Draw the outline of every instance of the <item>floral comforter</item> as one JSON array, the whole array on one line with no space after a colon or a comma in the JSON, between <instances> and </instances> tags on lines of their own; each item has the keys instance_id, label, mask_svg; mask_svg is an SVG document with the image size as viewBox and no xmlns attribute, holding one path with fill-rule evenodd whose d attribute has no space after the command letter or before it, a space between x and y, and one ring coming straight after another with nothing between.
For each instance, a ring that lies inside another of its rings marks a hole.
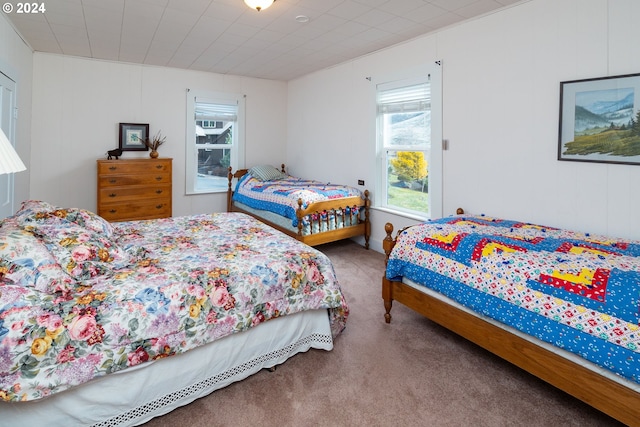
<instances>
[{"instance_id":1,"label":"floral comforter","mask_svg":"<svg viewBox=\"0 0 640 427\"><path fill-rule=\"evenodd\" d=\"M276 213L292 220L292 226L297 227L298 221L296 214L299 198L303 202L302 207L306 208L310 203L348 197L363 197L363 193L358 189L348 186L331 184L313 180L307 180L291 176L281 179L266 181L261 181L248 173L239 179L232 199L254 208ZM346 207L346 209L353 210L352 215L357 218L359 211L359 206ZM349 214L345 220L351 217Z\"/></svg>"},{"instance_id":2,"label":"floral comforter","mask_svg":"<svg viewBox=\"0 0 640 427\"><path fill-rule=\"evenodd\" d=\"M615 239L507 220L478 216L441 218L407 229L400 235L388 261L386 274L389 279L405 277L433 289L478 312L563 349L572 352L625 378L640 383L640 242Z\"/></svg>"},{"instance_id":3,"label":"floral comforter","mask_svg":"<svg viewBox=\"0 0 640 427\"><path fill-rule=\"evenodd\" d=\"M329 259L320 252L274 230L244 214L223 213L111 224L91 212L80 209L62 209L43 202L28 201L15 216L0 222L0 399L7 401L24 401L42 398L104 375L157 359L176 355L233 333L244 331L270 319L304 310L327 308L335 337L344 327L349 312Z\"/></svg>"}]
</instances>

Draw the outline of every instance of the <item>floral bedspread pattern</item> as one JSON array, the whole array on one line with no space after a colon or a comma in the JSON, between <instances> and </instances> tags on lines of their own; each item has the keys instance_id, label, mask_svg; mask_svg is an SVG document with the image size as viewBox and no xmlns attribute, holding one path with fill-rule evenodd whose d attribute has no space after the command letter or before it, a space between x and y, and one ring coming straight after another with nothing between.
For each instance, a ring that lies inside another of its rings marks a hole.
<instances>
[{"instance_id":1,"label":"floral bedspread pattern","mask_svg":"<svg viewBox=\"0 0 640 427\"><path fill-rule=\"evenodd\" d=\"M352 187L321 182L313 180L307 180L291 176L281 179L270 181L261 181L247 173L239 179L234 192L233 199L253 208L266 210L291 219L293 226L298 226L296 211L298 207L298 200L302 199L302 207L306 208L310 203L348 197L363 197L362 191ZM345 207L353 211L350 216L357 217L359 212L359 206Z\"/></svg>"},{"instance_id":2,"label":"floral bedspread pattern","mask_svg":"<svg viewBox=\"0 0 640 427\"><path fill-rule=\"evenodd\" d=\"M320 252L274 230L244 214L221 213L147 221L133 221L110 225L91 213L82 213L95 222L91 225L60 208L53 211L46 204L29 202L16 216L0 222L0 400L24 401L42 398L104 375L189 350L230 334L243 331L270 319L304 310L327 308L334 336L344 329L348 309L329 259Z\"/></svg>"},{"instance_id":3,"label":"floral bedspread pattern","mask_svg":"<svg viewBox=\"0 0 640 427\"><path fill-rule=\"evenodd\" d=\"M572 352L627 379L640 383L640 242L620 240L483 216L466 216L439 219L412 227L401 233L389 259L386 275L390 280L403 276L431 288L476 311L556 346Z\"/></svg>"}]
</instances>

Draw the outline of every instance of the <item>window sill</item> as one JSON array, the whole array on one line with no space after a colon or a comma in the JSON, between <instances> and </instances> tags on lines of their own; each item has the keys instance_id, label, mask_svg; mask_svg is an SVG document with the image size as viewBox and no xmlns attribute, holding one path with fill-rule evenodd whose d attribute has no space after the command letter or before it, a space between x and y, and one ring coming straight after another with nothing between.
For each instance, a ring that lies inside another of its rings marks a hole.
<instances>
[{"instance_id":1,"label":"window sill","mask_svg":"<svg viewBox=\"0 0 640 427\"><path fill-rule=\"evenodd\" d=\"M372 210L376 210L384 212L390 214L409 219L422 222L427 221L430 219L427 215L423 216L409 213L388 208L382 207L371 207Z\"/></svg>"},{"instance_id":2,"label":"window sill","mask_svg":"<svg viewBox=\"0 0 640 427\"><path fill-rule=\"evenodd\" d=\"M190 196L197 195L218 194L226 194L228 190L224 189L226 190L211 190L191 191L187 191L186 190L185 195Z\"/></svg>"}]
</instances>

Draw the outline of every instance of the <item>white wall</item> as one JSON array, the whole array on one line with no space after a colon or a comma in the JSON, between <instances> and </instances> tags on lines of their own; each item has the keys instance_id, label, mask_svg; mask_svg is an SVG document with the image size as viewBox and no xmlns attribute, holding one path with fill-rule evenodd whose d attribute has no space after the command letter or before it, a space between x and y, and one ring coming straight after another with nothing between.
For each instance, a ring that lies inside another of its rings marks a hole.
<instances>
[{"instance_id":1,"label":"white wall","mask_svg":"<svg viewBox=\"0 0 640 427\"><path fill-rule=\"evenodd\" d=\"M560 81L640 72L640 2L633 0L533 0L503 10L289 82L287 161L296 173L353 184L363 178L371 191L375 178L375 148L373 94L375 83L400 70L414 68L439 59L443 64L443 137L450 140L450 149L444 152L444 215L452 214L459 205L470 213L480 213L603 234L640 239L640 166L557 161L559 94ZM373 248L379 250L384 233L384 223L391 220L397 228L414 222L375 210L372 214Z\"/></svg>"},{"instance_id":2,"label":"white wall","mask_svg":"<svg viewBox=\"0 0 640 427\"><path fill-rule=\"evenodd\" d=\"M30 168L31 115L32 95L32 80L33 58L31 49L16 32L3 13L0 13L0 71L16 82L16 105L18 109L18 118L16 124L15 144L16 150L27 168L27 171L16 173L14 177L14 187L15 211L19 208L21 202L29 197L30 176L28 172Z\"/></svg>"},{"instance_id":3,"label":"white wall","mask_svg":"<svg viewBox=\"0 0 640 427\"><path fill-rule=\"evenodd\" d=\"M282 82L168 68L85 59L53 54L35 53L33 63L33 92L31 192L30 198L42 199L61 206L74 206L96 210L96 159L106 158L106 151L118 147L118 126L119 122L138 123L149 123L151 136L160 130L167 141L159 149L161 157L173 157L173 216L226 210L226 194L185 196L186 88L246 94L246 165L250 166L264 162L278 165L284 161L285 144L287 84ZM125 152L123 158L148 156L148 152Z\"/></svg>"}]
</instances>

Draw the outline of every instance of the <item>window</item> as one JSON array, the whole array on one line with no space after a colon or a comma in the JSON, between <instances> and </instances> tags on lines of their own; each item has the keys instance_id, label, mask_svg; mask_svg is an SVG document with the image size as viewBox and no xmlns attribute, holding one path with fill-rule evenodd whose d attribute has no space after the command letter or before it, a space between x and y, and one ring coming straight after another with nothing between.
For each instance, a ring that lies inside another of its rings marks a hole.
<instances>
[{"instance_id":1,"label":"window","mask_svg":"<svg viewBox=\"0 0 640 427\"><path fill-rule=\"evenodd\" d=\"M422 218L437 217L441 216L441 146L439 84L435 84L434 79L440 74L430 73L422 78L379 84L376 89L377 107L377 157L379 170L377 206L396 213Z\"/></svg>"},{"instance_id":2,"label":"window","mask_svg":"<svg viewBox=\"0 0 640 427\"><path fill-rule=\"evenodd\" d=\"M187 97L187 122L192 124L187 126L186 171L186 194L195 194L227 191L228 185L227 175L229 166L235 170L240 167L240 159L244 158L244 96L235 94L213 93L207 93L189 90Z\"/></svg>"}]
</instances>

